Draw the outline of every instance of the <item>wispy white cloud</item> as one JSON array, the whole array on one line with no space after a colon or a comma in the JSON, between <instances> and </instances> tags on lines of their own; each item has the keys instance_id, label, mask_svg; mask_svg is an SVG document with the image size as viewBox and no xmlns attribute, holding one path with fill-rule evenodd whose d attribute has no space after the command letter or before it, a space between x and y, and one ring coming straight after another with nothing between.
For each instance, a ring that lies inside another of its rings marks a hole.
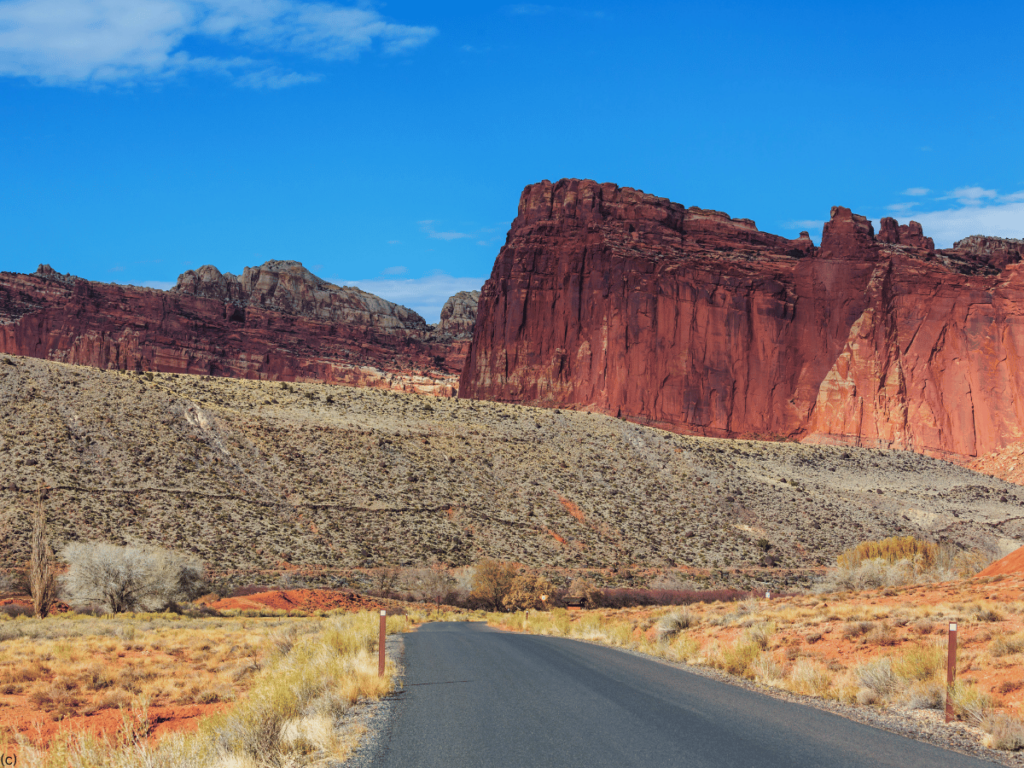
<instances>
[{"instance_id":1,"label":"wispy white cloud","mask_svg":"<svg viewBox=\"0 0 1024 768\"><path fill-rule=\"evenodd\" d=\"M912 187L907 189L902 192L903 195L914 196L922 196L927 195L930 191L929 189L920 187Z\"/></svg>"},{"instance_id":2,"label":"wispy white cloud","mask_svg":"<svg viewBox=\"0 0 1024 768\"><path fill-rule=\"evenodd\" d=\"M407 273L407 268L404 266L393 266L387 268L383 270L381 274L388 275L398 275Z\"/></svg>"},{"instance_id":3,"label":"wispy white cloud","mask_svg":"<svg viewBox=\"0 0 1024 768\"><path fill-rule=\"evenodd\" d=\"M554 13L565 14L580 18L591 18L602 19L606 17L606 13L601 10L594 10L534 3L521 3L504 6L504 11L512 15L525 16L542 16Z\"/></svg>"},{"instance_id":4,"label":"wispy white cloud","mask_svg":"<svg viewBox=\"0 0 1024 768\"><path fill-rule=\"evenodd\" d=\"M962 205L966 205L979 204L985 200L997 197L997 191L975 186L963 187L955 189L939 199L954 199Z\"/></svg>"},{"instance_id":5,"label":"wispy white cloud","mask_svg":"<svg viewBox=\"0 0 1024 768\"><path fill-rule=\"evenodd\" d=\"M515 15L541 15L549 13L557 9L553 6L547 5L525 3L527 4L516 4L505 7L508 12Z\"/></svg>"},{"instance_id":6,"label":"wispy white cloud","mask_svg":"<svg viewBox=\"0 0 1024 768\"><path fill-rule=\"evenodd\" d=\"M397 279L382 279L330 280L339 285L354 286L395 303L411 308L422 316L428 323L438 323L441 310L447 298L460 291L479 290L487 278L479 277L454 277L440 272L423 278Z\"/></svg>"},{"instance_id":7,"label":"wispy white cloud","mask_svg":"<svg viewBox=\"0 0 1024 768\"><path fill-rule=\"evenodd\" d=\"M807 231L812 240L816 242L820 242L822 230L824 222L821 220L793 220L782 223L783 228L791 232L791 237L796 237L797 233L803 231Z\"/></svg>"},{"instance_id":8,"label":"wispy white cloud","mask_svg":"<svg viewBox=\"0 0 1024 768\"><path fill-rule=\"evenodd\" d=\"M320 76L283 70L272 58L275 54L291 54L324 61L352 59L375 47L387 54L397 54L421 46L438 34L435 27L411 26L390 22L370 7L345 7L329 2L302 2L298 0L1 0L0 5L0 76L25 77L48 85L121 84L168 79L189 71L205 71L230 76L240 87L279 88L315 81ZM211 42L257 55L196 56L189 50L194 45L208 46Z\"/></svg>"},{"instance_id":9,"label":"wispy white cloud","mask_svg":"<svg viewBox=\"0 0 1024 768\"><path fill-rule=\"evenodd\" d=\"M997 190L976 186L962 186L949 192L936 200L955 201L944 209L927 211L915 210L923 204L917 201L897 203L887 206L888 210L920 222L926 235L932 237L939 248L949 248L958 240L971 235L979 234L1000 237L1019 238L1024 237L1024 191L1000 195ZM909 194L917 188L913 188L902 193Z\"/></svg>"},{"instance_id":10,"label":"wispy white cloud","mask_svg":"<svg viewBox=\"0 0 1024 768\"><path fill-rule=\"evenodd\" d=\"M301 84L316 82L323 78L318 74L302 74L294 72L283 71L275 67L247 73L235 78L236 85L257 89L264 88L275 90Z\"/></svg>"},{"instance_id":11,"label":"wispy white cloud","mask_svg":"<svg viewBox=\"0 0 1024 768\"><path fill-rule=\"evenodd\" d=\"M978 234L1001 237L1016 238L1024 238L1024 201L987 205L973 204L951 209L926 212L915 212L912 219L921 223L925 234L933 238L938 248L951 248L954 242L970 235Z\"/></svg>"},{"instance_id":12,"label":"wispy white cloud","mask_svg":"<svg viewBox=\"0 0 1024 768\"><path fill-rule=\"evenodd\" d=\"M434 220L423 220L418 222L423 232L427 234L430 238L438 239L448 241L459 239L470 238L472 234L453 231L436 231L434 227Z\"/></svg>"}]
</instances>

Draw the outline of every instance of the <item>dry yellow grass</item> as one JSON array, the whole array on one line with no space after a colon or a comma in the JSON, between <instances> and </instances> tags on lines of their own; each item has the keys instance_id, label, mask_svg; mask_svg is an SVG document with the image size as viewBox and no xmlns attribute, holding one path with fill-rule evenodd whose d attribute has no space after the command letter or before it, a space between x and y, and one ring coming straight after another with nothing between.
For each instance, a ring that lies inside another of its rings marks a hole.
<instances>
[{"instance_id":1,"label":"dry yellow grass","mask_svg":"<svg viewBox=\"0 0 1024 768\"><path fill-rule=\"evenodd\" d=\"M171 615L143 615L101 619L71 616L56 619L0 621L0 635L11 638L0 653L0 722L6 726L0 746L17 755L22 766L197 766L254 764L268 755L280 755L292 764L344 758L358 740L358 729L337 729L338 717L358 700L379 698L391 691L395 669L390 660L384 678L377 675L377 613L363 613L314 618L242 618L188 619ZM191 729L168 733L164 721L170 713L189 714ZM388 617L388 632L404 631L412 624L406 617Z\"/></svg>"}]
</instances>

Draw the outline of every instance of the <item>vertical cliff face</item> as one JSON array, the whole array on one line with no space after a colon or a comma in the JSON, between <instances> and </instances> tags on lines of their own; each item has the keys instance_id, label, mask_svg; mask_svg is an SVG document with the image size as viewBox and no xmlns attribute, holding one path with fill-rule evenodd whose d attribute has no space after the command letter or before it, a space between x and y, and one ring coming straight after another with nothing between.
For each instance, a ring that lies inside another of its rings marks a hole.
<instances>
[{"instance_id":1,"label":"vertical cliff face","mask_svg":"<svg viewBox=\"0 0 1024 768\"><path fill-rule=\"evenodd\" d=\"M1021 256L1015 242L988 238L964 240L948 251L935 251L916 223L904 227L887 218L876 236L871 222L843 207L833 208L817 249L805 235L794 241L759 231L751 221L673 203L632 189L586 181L532 184L524 191L517 216L481 295L474 338L460 382L460 396L594 410L684 432L716 436L768 437L904 448L952 458L975 456L1022 438L1024 379L1018 372L1024 285L1013 262Z\"/></svg>"},{"instance_id":2,"label":"vertical cliff face","mask_svg":"<svg viewBox=\"0 0 1024 768\"><path fill-rule=\"evenodd\" d=\"M468 342L438 333L415 312L354 288L334 286L316 277L296 262L270 261L259 267L246 268L240 278L208 266L182 274L171 292L91 282L59 273L44 265L33 276L0 272L0 352L105 368L200 374L275 380L310 380L449 396L454 394Z\"/></svg>"}]
</instances>

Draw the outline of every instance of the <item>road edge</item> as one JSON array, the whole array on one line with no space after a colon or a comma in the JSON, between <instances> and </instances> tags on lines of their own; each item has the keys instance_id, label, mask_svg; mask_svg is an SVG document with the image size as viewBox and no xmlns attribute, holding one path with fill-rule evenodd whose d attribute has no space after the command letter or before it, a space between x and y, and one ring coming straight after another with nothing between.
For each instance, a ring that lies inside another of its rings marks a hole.
<instances>
[{"instance_id":1,"label":"road edge","mask_svg":"<svg viewBox=\"0 0 1024 768\"><path fill-rule=\"evenodd\" d=\"M580 638L541 634L511 630L488 623L488 627L498 631L579 642L640 657L670 667L768 696L780 700L821 710L864 725L982 760L1015 768L1024 768L1024 752L1013 753L987 748L980 743L982 732L978 728L959 722L950 724L940 723L938 730L922 718L914 718L913 711L901 710L875 711L774 688L711 668L672 661L633 649L618 647Z\"/></svg>"},{"instance_id":2,"label":"road edge","mask_svg":"<svg viewBox=\"0 0 1024 768\"><path fill-rule=\"evenodd\" d=\"M395 662L397 669L394 676L395 686L394 691L378 701L370 701L349 711L344 718L344 728L359 725L366 729L360 738L357 746L345 761L332 761L327 768L370 768L377 763L389 739L394 723L397 707L404 692L405 668L404 662L405 652L404 636L400 634L387 636L385 643L385 652L388 658Z\"/></svg>"}]
</instances>

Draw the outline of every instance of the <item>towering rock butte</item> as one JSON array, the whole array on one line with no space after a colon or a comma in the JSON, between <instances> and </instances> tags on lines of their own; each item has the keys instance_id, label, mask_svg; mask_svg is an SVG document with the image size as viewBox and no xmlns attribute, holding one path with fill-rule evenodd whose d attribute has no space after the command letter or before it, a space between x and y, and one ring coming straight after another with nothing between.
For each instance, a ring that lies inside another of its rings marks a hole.
<instances>
[{"instance_id":1,"label":"towering rock butte","mask_svg":"<svg viewBox=\"0 0 1024 768\"><path fill-rule=\"evenodd\" d=\"M170 292L93 282L58 273L44 264L32 275L0 273L0 352L108 368L201 374L272 380L314 380L328 383L380 387L446 396L453 396L469 341L464 336L430 326L417 313L355 288L335 286L318 278L295 261L270 261L235 276L208 266L182 274ZM472 325L475 304L454 296L461 314Z\"/></svg>"},{"instance_id":2,"label":"towering rock butte","mask_svg":"<svg viewBox=\"0 0 1024 768\"><path fill-rule=\"evenodd\" d=\"M590 181L566 180L530 185L523 192L517 216L481 295L475 333L460 382L460 397L593 410L668 429L707 436L797 439L806 442L901 448L962 461L1024 439L1024 277L1020 270L1024 241L973 236L939 251L915 221L906 226L884 218L876 235L871 222L843 207L833 208L818 248L804 232L795 241L759 231L752 221L681 205L632 189Z\"/></svg>"}]
</instances>

